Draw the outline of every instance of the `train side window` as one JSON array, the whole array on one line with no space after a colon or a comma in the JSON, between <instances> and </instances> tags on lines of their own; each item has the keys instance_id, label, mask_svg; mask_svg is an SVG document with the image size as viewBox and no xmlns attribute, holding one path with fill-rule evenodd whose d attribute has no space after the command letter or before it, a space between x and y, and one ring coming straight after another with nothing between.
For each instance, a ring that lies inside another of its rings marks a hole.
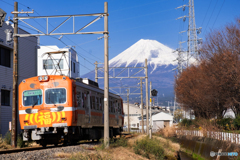
<instances>
[{"instance_id":1,"label":"train side window","mask_svg":"<svg viewBox=\"0 0 240 160\"><path fill-rule=\"evenodd\" d=\"M113 113L115 113L115 106L116 108L115 104L116 105L113 101Z\"/></svg>"},{"instance_id":2,"label":"train side window","mask_svg":"<svg viewBox=\"0 0 240 160\"><path fill-rule=\"evenodd\" d=\"M99 103L100 110L103 110L102 98L100 98L100 105Z\"/></svg>"},{"instance_id":3,"label":"train side window","mask_svg":"<svg viewBox=\"0 0 240 160\"><path fill-rule=\"evenodd\" d=\"M95 96L92 96L92 108L95 109L96 109L95 106Z\"/></svg>"},{"instance_id":4,"label":"train side window","mask_svg":"<svg viewBox=\"0 0 240 160\"><path fill-rule=\"evenodd\" d=\"M99 110L99 97L96 97L96 109Z\"/></svg>"},{"instance_id":5,"label":"train side window","mask_svg":"<svg viewBox=\"0 0 240 160\"><path fill-rule=\"evenodd\" d=\"M119 112L121 115L121 107L120 103L118 103Z\"/></svg>"},{"instance_id":6,"label":"train side window","mask_svg":"<svg viewBox=\"0 0 240 160\"><path fill-rule=\"evenodd\" d=\"M85 97L84 98L84 93L82 91L82 98L81 96L82 100L82 107L84 108L85 107L84 103Z\"/></svg>"},{"instance_id":7,"label":"train side window","mask_svg":"<svg viewBox=\"0 0 240 160\"><path fill-rule=\"evenodd\" d=\"M93 108L92 103L92 96L90 96L90 104L91 110Z\"/></svg>"},{"instance_id":8,"label":"train side window","mask_svg":"<svg viewBox=\"0 0 240 160\"><path fill-rule=\"evenodd\" d=\"M111 112L113 112L113 108L112 101L110 101L110 104Z\"/></svg>"}]
</instances>

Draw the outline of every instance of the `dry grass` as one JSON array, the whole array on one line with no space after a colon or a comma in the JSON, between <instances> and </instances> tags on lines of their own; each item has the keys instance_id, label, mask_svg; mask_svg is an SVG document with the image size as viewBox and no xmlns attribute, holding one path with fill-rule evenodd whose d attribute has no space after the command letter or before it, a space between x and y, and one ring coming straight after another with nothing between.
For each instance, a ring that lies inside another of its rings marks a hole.
<instances>
[{"instance_id":1,"label":"dry grass","mask_svg":"<svg viewBox=\"0 0 240 160\"><path fill-rule=\"evenodd\" d=\"M56 152L54 155L54 157L59 158L70 158L72 155L73 154L61 152Z\"/></svg>"},{"instance_id":2,"label":"dry grass","mask_svg":"<svg viewBox=\"0 0 240 160\"><path fill-rule=\"evenodd\" d=\"M11 149L12 147L5 142L4 141L0 136L0 150Z\"/></svg>"},{"instance_id":3,"label":"dry grass","mask_svg":"<svg viewBox=\"0 0 240 160\"><path fill-rule=\"evenodd\" d=\"M55 156L57 158L63 158L71 160L127 160L147 160L148 158L141 156L143 155L135 154L134 148L136 144L136 141L138 141L142 139L147 138L146 135L141 134L128 139L127 140L127 147L117 146L119 147L110 147L109 149L105 149L97 150L99 149L91 150L87 150L83 152L73 153L75 154L61 153L56 153ZM153 135L153 140L156 141L159 146L164 149L164 154L165 158L176 159L176 154L178 153L176 152L180 150L180 145L176 143L174 143L169 140L160 137L154 136ZM151 160L156 158L154 155L150 155Z\"/></svg>"},{"instance_id":4,"label":"dry grass","mask_svg":"<svg viewBox=\"0 0 240 160\"><path fill-rule=\"evenodd\" d=\"M158 134L163 135L165 137L172 137L176 135L176 130L175 126L170 126L172 127L168 126L164 128L159 130Z\"/></svg>"}]
</instances>

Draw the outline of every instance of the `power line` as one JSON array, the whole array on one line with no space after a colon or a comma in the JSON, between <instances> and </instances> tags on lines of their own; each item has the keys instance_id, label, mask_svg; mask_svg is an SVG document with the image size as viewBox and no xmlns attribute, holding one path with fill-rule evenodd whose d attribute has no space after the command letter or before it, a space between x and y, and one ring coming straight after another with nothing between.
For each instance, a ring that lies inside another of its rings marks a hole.
<instances>
[{"instance_id":1,"label":"power line","mask_svg":"<svg viewBox=\"0 0 240 160\"><path fill-rule=\"evenodd\" d=\"M220 9L214 22L212 28L213 28L218 17L225 2L225 0L224 0Z\"/></svg>"},{"instance_id":2,"label":"power line","mask_svg":"<svg viewBox=\"0 0 240 160\"><path fill-rule=\"evenodd\" d=\"M14 7L15 6L3 0L0 0L3 2Z\"/></svg>"},{"instance_id":3,"label":"power line","mask_svg":"<svg viewBox=\"0 0 240 160\"><path fill-rule=\"evenodd\" d=\"M87 53L91 55L95 58L99 59L99 60L103 61L103 60L97 57L95 56L97 55L93 55L81 47L69 38L66 36L65 35L66 38L78 47ZM31 8L27 6L22 3L18 3L25 7L29 9L31 9ZM46 28L44 27L35 20L33 18L34 21L44 29ZM0 1L2 1L10 5L12 4L6 2L2 0ZM40 15L35 9L34 12L36 12L40 17ZM53 27L54 27L50 22L49 24ZM61 42L66 44L66 43L61 40ZM57 30L61 33L61 32L58 28ZM92 58L86 57L89 59L90 59ZM92 59L94 62L95 60ZM85 60L87 59L85 58L84 58ZM79 56L82 57L84 56ZM14 6L13 4L12 6Z\"/></svg>"},{"instance_id":4,"label":"power line","mask_svg":"<svg viewBox=\"0 0 240 160\"><path fill-rule=\"evenodd\" d=\"M210 17L205 30L204 29L204 34L207 29L207 27L210 21L214 11L218 2L218 0L217 0L213 10Z\"/></svg>"},{"instance_id":5,"label":"power line","mask_svg":"<svg viewBox=\"0 0 240 160\"><path fill-rule=\"evenodd\" d=\"M201 26L203 26L203 24L207 15L208 12L212 2L212 0L210 0L210 1L207 11L205 15Z\"/></svg>"}]
</instances>

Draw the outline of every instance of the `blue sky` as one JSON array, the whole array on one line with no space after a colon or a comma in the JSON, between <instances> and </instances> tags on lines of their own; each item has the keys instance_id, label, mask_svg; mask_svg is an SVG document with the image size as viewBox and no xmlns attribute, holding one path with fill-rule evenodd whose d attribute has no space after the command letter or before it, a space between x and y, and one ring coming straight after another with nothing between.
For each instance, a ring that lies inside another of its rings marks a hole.
<instances>
[{"instance_id":1,"label":"blue sky","mask_svg":"<svg viewBox=\"0 0 240 160\"><path fill-rule=\"evenodd\" d=\"M187 30L188 23L188 19L184 22L176 19L184 15L188 15L188 7L183 13L182 9L175 9L175 8L184 4L188 4L187 0L117 0L108 0L109 20L109 59L114 57L141 39L149 39L156 40L174 49L178 48L178 40L187 41L187 33L183 33L181 37L179 32L183 30ZM240 4L240 0L195 0L195 11L196 27L202 27L202 34L198 35L199 38L204 38L207 33L212 29L221 29L226 24L234 21L235 18L240 16L240 12L239 8ZM30 11L28 10L34 9L35 13L29 16L65 15L76 14L101 13L104 11L104 0L44 0L19 0L19 10ZM62 42L57 39L61 36L44 36L40 37L40 45L56 45L60 47L65 47L66 45L75 46L80 58L80 76L94 69L94 62L96 61L103 62L104 56L103 39L99 40L97 39L103 35L71 35L62 37ZM7 12L7 17L12 15L14 0L0 0L0 8ZM85 31L103 31L103 18L84 30ZM83 17L81 18L77 18L75 28L80 28L82 27L95 18L96 17ZM42 19L39 19L35 21L30 21L28 22L41 30L46 30L46 21ZM72 31L72 22L70 19L66 24L58 29L58 32L68 32ZM49 21L51 25L50 28L59 24L59 23L65 19L50 19ZM18 26L32 33L37 33L21 22ZM186 50L186 43L184 47Z\"/></svg>"}]
</instances>

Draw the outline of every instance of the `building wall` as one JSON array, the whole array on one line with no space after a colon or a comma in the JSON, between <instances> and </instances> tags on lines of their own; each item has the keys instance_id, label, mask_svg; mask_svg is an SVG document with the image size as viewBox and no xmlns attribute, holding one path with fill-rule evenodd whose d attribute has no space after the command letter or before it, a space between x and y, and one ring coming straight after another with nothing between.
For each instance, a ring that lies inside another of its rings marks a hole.
<instances>
[{"instance_id":1,"label":"building wall","mask_svg":"<svg viewBox=\"0 0 240 160\"><path fill-rule=\"evenodd\" d=\"M139 119L138 119L141 115L141 111L140 107L136 106L133 104L129 104L130 122L131 128L139 128L137 127L138 123L140 127ZM127 103L124 103L123 105L124 113L125 117L124 115L124 126L128 127L128 116ZM143 110L143 114L146 114L145 109Z\"/></svg>"},{"instance_id":2,"label":"building wall","mask_svg":"<svg viewBox=\"0 0 240 160\"><path fill-rule=\"evenodd\" d=\"M9 123L12 119L12 104L13 72L13 43L7 43L6 40L6 34L4 31L7 29L11 29L13 32L13 27L10 25L5 24L7 23L3 23L3 25L0 29L0 38L5 41L4 42L0 42L0 46L11 50L11 68L0 65L0 89L9 90L10 92L10 106L4 106L0 105L0 133L4 136L6 132L7 132L9 127ZM36 57L37 38L35 37L29 37L25 38L18 38L19 42L18 51L18 73L19 75L18 80L18 84L24 79L38 75L37 74L36 69L37 55ZM19 33L26 33L23 29L19 29ZM20 128L19 122L18 124L18 128Z\"/></svg>"}]
</instances>

